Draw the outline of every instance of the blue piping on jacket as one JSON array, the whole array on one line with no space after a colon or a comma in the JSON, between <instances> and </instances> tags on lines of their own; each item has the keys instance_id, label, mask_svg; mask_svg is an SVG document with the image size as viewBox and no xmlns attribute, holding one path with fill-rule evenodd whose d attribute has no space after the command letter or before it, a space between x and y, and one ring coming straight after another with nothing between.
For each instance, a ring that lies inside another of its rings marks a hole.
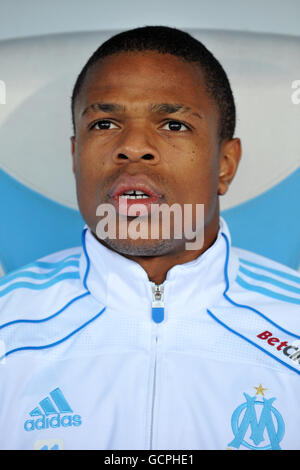
<instances>
[{"instance_id":1,"label":"blue piping on jacket","mask_svg":"<svg viewBox=\"0 0 300 470\"><path fill-rule=\"evenodd\" d=\"M212 318L218 323L231 332L257 348L280 363L300 375L300 371L299 371L291 366L282 361L278 358L267 351L238 332L234 330L222 322L216 317L215 317L209 309L207 309L207 311Z\"/></svg>"},{"instance_id":2,"label":"blue piping on jacket","mask_svg":"<svg viewBox=\"0 0 300 470\"><path fill-rule=\"evenodd\" d=\"M79 296L72 299L63 307L60 310L53 314L47 317L40 319L36 320L26 319L21 319L8 322L2 325L0 325L0 330L8 326L19 323L41 323L52 319L60 314L74 302L88 295L90 295L90 292L85 292L87 293L82 294Z\"/></svg>"},{"instance_id":3,"label":"blue piping on jacket","mask_svg":"<svg viewBox=\"0 0 300 470\"><path fill-rule=\"evenodd\" d=\"M239 307L249 309L260 316L274 326L280 330L300 340L300 337L282 328L263 314L251 306L240 304L234 301L226 294L229 289L229 285L228 266L230 246L227 236L222 232L222 236L224 237L226 244L226 256L224 268L224 274L226 286L223 296L233 305ZM290 369L300 375L300 371L287 364L255 343L238 332L234 330L227 325L221 321L207 308L207 313L218 323L226 329L237 336L254 346L283 365Z\"/></svg>"},{"instance_id":4,"label":"blue piping on jacket","mask_svg":"<svg viewBox=\"0 0 300 470\"><path fill-rule=\"evenodd\" d=\"M16 323L40 323L52 319L60 314L70 306L74 302L86 296L91 294L87 286L87 279L89 271L90 265L90 261L87 253L85 241L85 237L87 229L82 231L82 240L83 250L87 261L87 265L83 280L83 284L87 291L87 292L76 297L72 299L63 307L57 312L45 318L37 320L22 319L16 320L0 325L0 329ZM0 357L0 361L9 355L15 352L23 350L39 350L48 348L56 346L60 344L68 339L79 331L85 327L90 323L98 318L106 309L105 306L100 312L85 323L63 338L53 343L47 345L37 346L26 346L10 350Z\"/></svg>"},{"instance_id":5,"label":"blue piping on jacket","mask_svg":"<svg viewBox=\"0 0 300 470\"><path fill-rule=\"evenodd\" d=\"M85 273L83 280L83 284L86 289L89 290L87 286L87 279L89 272L90 266L90 262L86 248L86 243L85 241L87 229L84 229L82 233L82 244L84 253L87 263L87 265Z\"/></svg>"},{"instance_id":6,"label":"blue piping on jacket","mask_svg":"<svg viewBox=\"0 0 300 470\"><path fill-rule=\"evenodd\" d=\"M23 350L39 350L48 348L56 346L60 344L68 339L79 331L85 327L90 323L99 317L106 309L106 307L105 306L102 310L89 320L76 329L65 337L53 343L47 345L39 346L28 346L17 348L14 349L9 351L2 356L0 357L0 361L6 357L7 356L15 352Z\"/></svg>"},{"instance_id":7,"label":"blue piping on jacket","mask_svg":"<svg viewBox=\"0 0 300 470\"><path fill-rule=\"evenodd\" d=\"M243 308L249 309L259 315L271 324L275 326L277 328L285 333L290 335L296 338L296 339L300 339L300 336L296 335L281 327L263 314L254 308L250 306L241 304L239 304L231 299L227 294L227 292L229 289L228 265L229 257L229 242L227 237L222 231L222 236L224 237L226 244L226 257L224 269L224 273L226 285L225 292L224 290L223 296L231 303L236 306Z\"/></svg>"}]
</instances>

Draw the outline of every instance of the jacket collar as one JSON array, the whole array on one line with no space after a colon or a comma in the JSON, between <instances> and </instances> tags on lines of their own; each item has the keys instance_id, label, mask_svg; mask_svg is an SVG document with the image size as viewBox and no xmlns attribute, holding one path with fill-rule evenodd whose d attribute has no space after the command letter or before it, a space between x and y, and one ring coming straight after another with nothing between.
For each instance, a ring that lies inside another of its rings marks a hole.
<instances>
[{"instance_id":1,"label":"jacket collar","mask_svg":"<svg viewBox=\"0 0 300 470\"><path fill-rule=\"evenodd\" d=\"M89 290L94 297L109 308L131 312L134 310L142 312L151 307L152 294L151 285L146 272L139 264L107 248L95 239L87 225L83 231L83 245L80 263L80 270L81 280L85 288ZM171 268L168 272L164 282L165 302L168 311L174 315L178 312L203 307L207 308L218 303L226 288L225 267L227 262L229 282L235 278L238 267L238 260L236 255L231 252L231 236L227 225L224 219L220 217L218 236L212 246L194 260Z\"/></svg>"}]
</instances>

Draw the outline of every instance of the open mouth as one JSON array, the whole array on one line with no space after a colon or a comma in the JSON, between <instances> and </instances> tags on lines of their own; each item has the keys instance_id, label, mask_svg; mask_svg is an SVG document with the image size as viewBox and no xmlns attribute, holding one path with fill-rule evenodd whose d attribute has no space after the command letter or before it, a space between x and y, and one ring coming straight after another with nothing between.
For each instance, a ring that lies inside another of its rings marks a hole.
<instances>
[{"instance_id":1,"label":"open mouth","mask_svg":"<svg viewBox=\"0 0 300 470\"><path fill-rule=\"evenodd\" d=\"M139 206L138 210L140 215L148 215L153 209L153 205L157 205L163 202L164 197L152 179L143 174L131 175L125 173L119 176L107 194L109 199L113 204L117 212L122 215L132 216L137 206Z\"/></svg>"},{"instance_id":2,"label":"open mouth","mask_svg":"<svg viewBox=\"0 0 300 470\"><path fill-rule=\"evenodd\" d=\"M119 198L125 199L136 200L142 200L151 198L152 197L148 194L142 191L133 189L134 190L128 190L119 195Z\"/></svg>"},{"instance_id":3,"label":"open mouth","mask_svg":"<svg viewBox=\"0 0 300 470\"><path fill-rule=\"evenodd\" d=\"M113 199L115 208L119 214L129 217L142 216L148 216L153 209L154 205L159 203L160 198L158 195L148 192L146 192L147 188L143 189L124 189L117 191Z\"/></svg>"},{"instance_id":4,"label":"open mouth","mask_svg":"<svg viewBox=\"0 0 300 470\"><path fill-rule=\"evenodd\" d=\"M114 199L116 208L118 212L122 215L133 216L138 215L142 216L150 213L152 205L158 203L159 197L155 194L149 193L145 190L139 189L127 189L121 191L115 195ZM135 213L135 208L139 212Z\"/></svg>"}]
</instances>

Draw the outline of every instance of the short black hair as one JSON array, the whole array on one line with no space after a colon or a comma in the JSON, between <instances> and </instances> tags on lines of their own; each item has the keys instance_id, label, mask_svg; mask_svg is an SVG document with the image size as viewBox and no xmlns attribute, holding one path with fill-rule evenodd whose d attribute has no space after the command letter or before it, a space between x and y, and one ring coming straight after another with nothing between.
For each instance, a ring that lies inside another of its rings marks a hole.
<instances>
[{"instance_id":1,"label":"short black hair","mask_svg":"<svg viewBox=\"0 0 300 470\"><path fill-rule=\"evenodd\" d=\"M101 45L91 56L81 71L74 86L72 96L72 120L75 134L75 122L74 109L75 101L81 89L88 70L101 59L114 54L125 52L153 51L164 54L171 54L185 61L198 64L204 74L204 78L206 85L206 89L209 94L215 101L219 109L220 115L219 137L221 141L225 139L232 139L235 130L236 120L236 113L234 99L229 80L223 68L219 62L207 48L199 41L186 32L178 29L165 26L145 26L125 31L113 36Z\"/></svg>"}]
</instances>

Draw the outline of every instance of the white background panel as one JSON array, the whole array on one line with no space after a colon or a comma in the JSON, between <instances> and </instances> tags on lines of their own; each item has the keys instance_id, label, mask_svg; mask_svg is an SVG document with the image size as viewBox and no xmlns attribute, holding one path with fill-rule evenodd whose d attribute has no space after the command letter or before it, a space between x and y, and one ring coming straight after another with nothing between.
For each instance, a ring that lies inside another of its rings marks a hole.
<instances>
[{"instance_id":1,"label":"white background panel","mask_svg":"<svg viewBox=\"0 0 300 470\"><path fill-rule=\"evenodd\" d=\"M78 73L90 55L111 33L92 32L55 35L0 42L0 61L1 79L5 81L7 88L7 104L0 107L0 136L1 142L0 165L10 174L31 188L58 202L70 207L76 207L75 187L71 168L70 137L72 133L70 109L70 99L73 85ZM300 158L300 142L298 135L300 116L300 106L292 103L292 82L300 77L300 38L258 34L203 31L192 31L193 35L204 42L222 63L229 75L236 100L238 120L236 135L242 138L243 156L238 173L227 195L220 200L222 209L229 208L258 195L283 179L298 167Z\"/></svg>"},{"instance_id":2,"label":"white background panel","mask_svg":"<svg viewBox=\"0 0 300 470\"><path fill-rule=\"evenodd\" d=\"M49 1L43 0L0 0L0 39L55 33L81 31L101 30L131 28L148 24L161 24L186 28L208 28L276 33L300 35L299 21L300 13L300 0L225 0L126 0L53 0Z\"/></svg>"}]
</instances>

